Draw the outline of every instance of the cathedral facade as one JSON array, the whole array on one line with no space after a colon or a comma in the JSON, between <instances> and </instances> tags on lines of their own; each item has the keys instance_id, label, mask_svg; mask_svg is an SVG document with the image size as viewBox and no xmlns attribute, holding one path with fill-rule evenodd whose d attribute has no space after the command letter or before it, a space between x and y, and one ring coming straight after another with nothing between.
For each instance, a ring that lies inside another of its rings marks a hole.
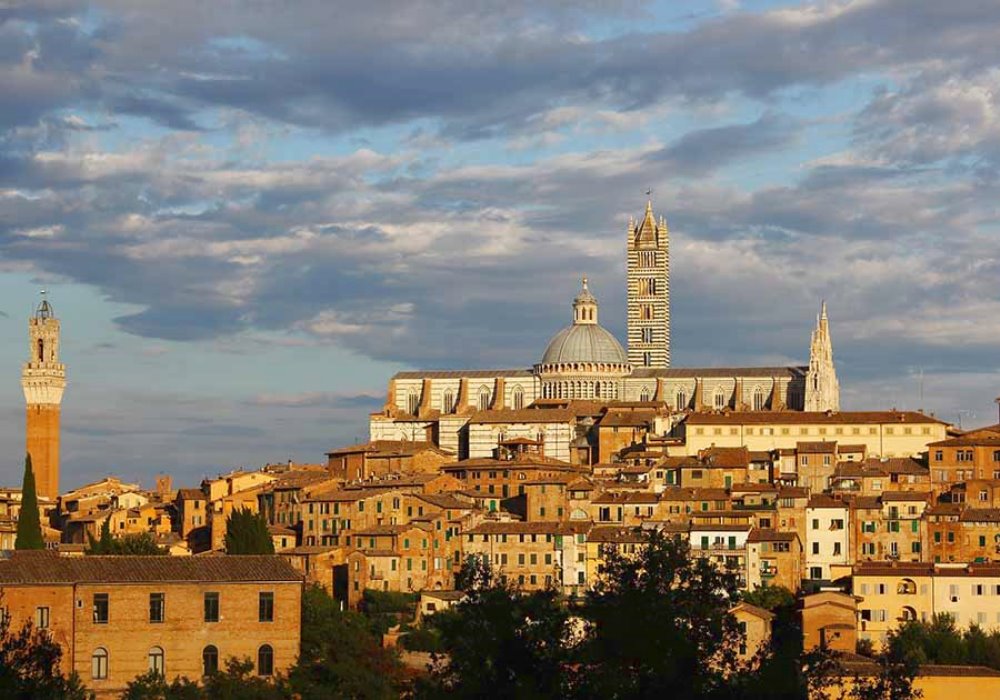
<instances>
[{"instance_id":1,"label":"cathedral facade","mask_svg":"<svg viewBox=\"0 0 1000 700\"><path fill-rule=\"evenodd\" d=\"M554 335L538 362L532 368L399 372L390 380L386 406L370 417L370 439L430 440L462 458L480 456L469 451L469 433L479 425L501 423L509 427L500 434L543 441L546 433L575 420L569 413L591 410L584 406L645 403L680 419L692 412L717 411L839 411L839 387L834 368L828 318L824 304L813 333L808 366L678 368L670 367L669 235L665 220L655 218L650 202L640 223L629 222L626 246L628 258L628 351L599 321L599 304L585 277L573 304L572 323Z\"/></svg>"}]
</instances>

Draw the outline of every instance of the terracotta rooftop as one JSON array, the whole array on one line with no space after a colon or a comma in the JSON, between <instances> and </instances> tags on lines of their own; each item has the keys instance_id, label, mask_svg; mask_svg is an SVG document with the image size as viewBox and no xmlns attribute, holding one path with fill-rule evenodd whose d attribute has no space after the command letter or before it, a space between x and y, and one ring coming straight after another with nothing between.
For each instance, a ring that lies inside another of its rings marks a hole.
<instances>
[{"instance_id":1,"label":"terracotta rooftop","mask_svg":"<svg viewBox=\"0 0 1000 700\"><path fill-rule=\"evenodd\" d=\"M593 525L590 521L537 521L531 522L513 521L505 522L485 522L463 533L475 535L530 534L546 534L559 535L580 534L587 533Z\"/></svg>"},{"instance_id":2,"label":"terracotta rooftop","mask_svg":"<svg viewBox=\"0 0 1000 700\"><path fill-rule=\"evenodd\" d=\"M756 528L750 531L747 542L769 542L773 541L786 542L790 542L798 539L798 535L794 532L781 532L771 529L764 529Z\"/></svg>"},{"instance_id":3,"label":"terracotta rooftop","mask_svg":"<svg viewBox=\"0 0 1000 700\"><path fill-rule=\"evenodd\" d=\"M645 368L635 368L631 376L641 378L664 378L668 379L693 378L731 378L735 376L750 378L797 378L804 377L808 370L806 366L786 366L782 367L721 367L699 368L669 368L665 369Z\"/></svg>"},{"instance_id":4,"label":"terracotta rooftop","mask_svg":"<svg viewBox=\"0 0 1000 700\"><path fill-rule=\"evenodd\" d=\"M805 442L796 442L796 451L801 454L836 454L838 445L836 441L809 441Z\"/></svg>"},{"instance_id":5,"label":"terracotta rooftop","mask_svg":"<svg viewBox=\"0 0 1000 700\"><path fill-rule=\"evenodd\" d=\"M469 420L469 424L512 423L565 423L575 421L576 413L569 409L527 408L521 409L489 410L476 412Z\"/></svg>"},{"instance_id":6,"label":"terracotta rooftop","mask_svg":"<svg viewBox=\"0 0 1000 700\"><path fill-rule=\"evenodd\" d=\"M914 411L824 412L783 411L774 412L766 411L748 412L692 413L685 422L691 425L781 424L895 424L899 423L910 424L932 423L946 425L944 421Z\"/></svg>"},{"instance_id":7,"label":"terracotta rooftop","mask_svg":"<svg viewBox=\"0 0 1000 700\"><path fill-rule=\"evenodd\" d=\"M183 488L177 490L177 500L206 500L208 497L201 489L191 488Z\"/></svg>"},{"instance_id":8,"label":"terracotta rooftop","mask_svg":"<svg viewBox=\"0 0 1000 700\"><path fill-rule=\"evenodd\" d=\"M704 467L729 468L746 468L749 464L749 450L745 447L711 447L699 452L699 457Z\"/></svg>"},{"instance_id":9,"label":"terracotta rooftop","mask_svg":"<svg viewBox=\"0 0 1000 700\"><path fill-rule=\"evenodd\" d=\"M655 411L633 410L623 410L609 409L601 418L599 422L599 427L643 427L648 425L656 419L657 415Z\"/></svg>"},{"instance_id":10,"label":"terracotta rooftop","mask_svg":"<svg viewBox=\"0 0 1000 700\"><path fill-rule=\"evenodd\" d=\"M441 370L419 371L402 371L395 374L391 379L416 379L421 380L426 378L433 379L456 378L484 378L493 379L498 376L506 377L519 376L534 376L531 369L485 369L483 370Z\"/></svg>"},{"instance_id":11,"label":"terracotta rooftop","mask_svg":"<svg viewBox=\"0 0 1000 700\"><path fill-rule=\"evenodd\" d=\"M201 557L147 556L105 556L61 557L53 553L41 552L17 552L10 559L0 560L0 585L59 583L136 583L187 582L302 582L302 576L285 560L277 556L223 556Z\"/></svg>"}]
</instances>

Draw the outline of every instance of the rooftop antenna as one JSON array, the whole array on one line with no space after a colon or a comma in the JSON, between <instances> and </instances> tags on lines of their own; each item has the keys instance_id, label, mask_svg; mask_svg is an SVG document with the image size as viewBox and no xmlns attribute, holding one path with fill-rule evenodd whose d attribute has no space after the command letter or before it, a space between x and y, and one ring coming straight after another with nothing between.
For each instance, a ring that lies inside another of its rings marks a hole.
<instances>
[{"instance_id":1,"label":"rooftop antenna","mask_svg":"<svg viewBox=\"0 0 1000 700\"><path fill-rule=\"evenodd\" d=\"M958 427L961 431L962 427L962 419L963 415L964 415L970 418L975 418L976 415L974 411L964 409L957 412L958 420Z\"/></svg>"}]
</instances>

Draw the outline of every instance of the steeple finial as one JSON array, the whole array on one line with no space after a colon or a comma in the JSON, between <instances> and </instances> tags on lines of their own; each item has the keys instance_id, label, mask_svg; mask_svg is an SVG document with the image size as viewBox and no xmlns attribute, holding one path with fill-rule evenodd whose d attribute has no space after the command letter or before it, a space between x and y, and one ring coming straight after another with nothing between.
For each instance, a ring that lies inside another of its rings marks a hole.
<instances>
[{"instance_id":1,"label":"steeple finial","mask_svg":"<svg viewBox=\"0 0 1000 700\"><path fill-rule=\"evenodd\" d=\"M821 320L828 320L827 311L827 307L825 299L821 303L821 312L820 316Z\"/></svg>"},{"instance_id":2,"label":"steeple finial","mask_svg":"<svg viewBox=\"0 0 1000 700\"><path fill-rule=\"evenodd\" d=\"M588 288L588 279L586 275L585 274L582 278L582 289L585 291L589 291Z\"/></svg>"}]
</instances>

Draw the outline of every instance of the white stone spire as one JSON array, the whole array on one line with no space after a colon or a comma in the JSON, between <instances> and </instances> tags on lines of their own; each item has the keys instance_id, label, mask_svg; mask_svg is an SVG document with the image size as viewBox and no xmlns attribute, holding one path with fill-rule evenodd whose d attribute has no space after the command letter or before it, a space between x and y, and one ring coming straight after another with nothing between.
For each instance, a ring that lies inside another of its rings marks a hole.
<instances>
[{"instance_id":1,"label":"white stone spire","mask_svg":"<svg viewBox=\"0 0 1000 700\"><path fill-rule=\"evenodd\" d=\"M806 378L805 411L839 411L839 385L833 359L832 341L830 333L826 304L824 299L821 305L820 313L817 318L817 327L812 333L809 366Z\"/></svg>"}]
</instances>

